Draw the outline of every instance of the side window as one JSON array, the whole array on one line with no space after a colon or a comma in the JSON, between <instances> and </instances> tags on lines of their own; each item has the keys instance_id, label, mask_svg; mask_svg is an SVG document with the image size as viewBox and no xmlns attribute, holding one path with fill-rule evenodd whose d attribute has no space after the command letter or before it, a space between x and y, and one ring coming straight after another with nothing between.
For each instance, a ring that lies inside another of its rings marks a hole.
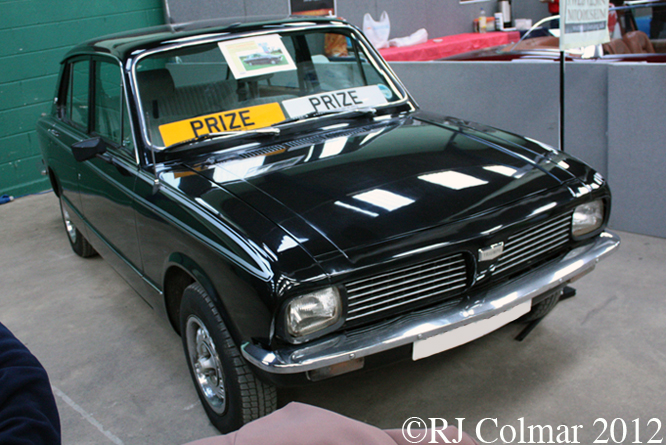
<instances>
[{"instance_id":1,"label":"side window","mask_svg":"<svg viewBox=\"0 0 666 445\"><path fill-rule=\"evenodd\" d=\"M117 64L104 61L96 61L94 102L95 106L94 115L93 132L132 154L134 150L131 134L131 130L122 87L122 81L120 68Z\"/></svg>"},{"instance_id":2,"label":"side window","mask_svg":"<svg viewBox=\"0 0 666 445\"><path fill-rule=\"evenodd\" d=\"M75 62L70 65L68 84L66 99L66 104L63 117L68 121L86 131L88 127L89 113L88 114L89 92L89 70L90 64L88 60Z\"/></svg>"}]
</instances>

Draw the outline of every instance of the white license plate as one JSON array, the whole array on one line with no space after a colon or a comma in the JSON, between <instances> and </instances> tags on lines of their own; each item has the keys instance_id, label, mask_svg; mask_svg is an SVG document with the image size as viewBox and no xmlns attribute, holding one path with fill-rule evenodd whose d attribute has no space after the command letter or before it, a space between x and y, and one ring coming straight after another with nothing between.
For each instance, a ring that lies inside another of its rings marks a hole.
<instances>
[{"instance_id":1,"label":"white license plate","mask_svg":"<svg viewBox=\"0 0 666 445\"><path fill-rule=\"evenodd\" d=\"M422 340L415 341L413 345L413 352L412 356L413 360L418 360L456 347L479 338L517 319L531 310L531 301L527 301L490 318L471 323L465 326Z\"/></svg>"}]
</instances>

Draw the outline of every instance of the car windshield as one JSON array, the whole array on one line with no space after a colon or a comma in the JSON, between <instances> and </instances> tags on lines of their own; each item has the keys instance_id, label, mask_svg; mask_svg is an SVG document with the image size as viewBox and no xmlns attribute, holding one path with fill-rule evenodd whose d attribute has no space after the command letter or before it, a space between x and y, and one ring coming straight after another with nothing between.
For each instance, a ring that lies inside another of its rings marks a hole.
<instances>
[{"instance_id":1,"label":"car windshield","mask_svg":"<svg viewBox=\"0 0 666 445\"><path fill-rule=\"evenodd\" d=\"M259 35L181 46L175 49L156 52L141 59L134 67L146 136L154 147L168 147L188 141L234 132L255 130L318 115L348 111L375 109L403 100L406 96L387 74L376 59L368 54L353 31L338 27L312 31L293 31Z\"/></svg>"}]
</instances>

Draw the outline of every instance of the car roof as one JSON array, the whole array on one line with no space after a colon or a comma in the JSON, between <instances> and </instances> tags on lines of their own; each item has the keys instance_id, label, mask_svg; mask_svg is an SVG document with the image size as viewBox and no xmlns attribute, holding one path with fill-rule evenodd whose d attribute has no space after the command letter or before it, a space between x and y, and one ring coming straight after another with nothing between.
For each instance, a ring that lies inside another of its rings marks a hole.
<instances>
[{"instance_id":1,"label":"car roof","mask_svg":"<svg viewBox=\"0 0 666 445\"><path fill-rule=\"evenodd\" d=\"M621 9L636 8L653 6L658 5L665 5L666 3L664 0L625 0L622 5L614 6L610 7L610 9Z\"/></svg>"},{"instance_id":2,"label":"car roof","mask_svg":"<svg viewBox=\"0 0 666 445\"><path fill-rule=\"evenodd\" d=\"M134 30L103 36L86 41L76 46L66 54L65 59L78 55L109 54L120 60L125 60L135 51L155 48L167 43L175 43L181 40L189 40L196 36L209 37L218 34L222 35L232 31L236 33L267 30L268 29L278 31L292 28L299 25L350 25L344 20L334 17L297 17L268 16L264 17L234 18L215 19L202 21L164 25Z\"/></svg>"}]
</instances>

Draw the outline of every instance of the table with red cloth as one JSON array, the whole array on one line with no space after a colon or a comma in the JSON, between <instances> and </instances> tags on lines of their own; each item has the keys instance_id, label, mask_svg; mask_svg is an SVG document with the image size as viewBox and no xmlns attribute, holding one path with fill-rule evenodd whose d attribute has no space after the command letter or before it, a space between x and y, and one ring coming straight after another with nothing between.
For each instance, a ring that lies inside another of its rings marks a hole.
<instances>
[{"instance_id":1,"label":"table with red cloth","mask_svg":"<svg viewBox=\"0 0 666 445\"><path fill-rule=\"evenodd\" d=\"M499 32L475 33L467 33L431 39L422 44L403 47L392 47L379 50L384 59L388 61L426 61L435 60L470 51L490 47L516 42L520 39L520 31L497 31Z\"/></svg>"}]
</instances>

